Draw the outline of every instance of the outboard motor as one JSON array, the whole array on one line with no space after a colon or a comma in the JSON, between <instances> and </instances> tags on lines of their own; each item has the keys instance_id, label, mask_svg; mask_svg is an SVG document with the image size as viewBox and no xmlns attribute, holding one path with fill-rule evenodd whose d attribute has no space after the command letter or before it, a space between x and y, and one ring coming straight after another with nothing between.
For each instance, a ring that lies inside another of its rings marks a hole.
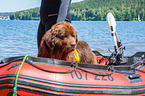
<instances>
[{"instance_id":1,"label":"outboard motor","mask_svg":"<svg viewBox=\"0 0 145 96\"><path fill-rule=\"evenodd\" d=\"M126 63L126 60L123 58L124 54L125 47L122 46L124 45L122 45L120 40L117 35L116 30L116 22L114 16L110 13L108 13L107 16L106 20L107 18L107 25L110 30L112 36L114 41L114 50L115 50L111 55L111 59L108 61L111 63L119 64Z\"/></svg>"}]
</instances>

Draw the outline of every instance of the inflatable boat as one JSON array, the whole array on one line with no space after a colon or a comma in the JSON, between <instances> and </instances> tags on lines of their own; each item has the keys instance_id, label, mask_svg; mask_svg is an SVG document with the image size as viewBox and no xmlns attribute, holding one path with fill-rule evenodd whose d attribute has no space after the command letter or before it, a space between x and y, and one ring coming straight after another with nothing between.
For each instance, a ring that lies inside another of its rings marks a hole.
<instances>
[{"instance_id":1,"label":"inflatable boat","mask_svg":"<svg viewBox=\"0 0 145 96\"><path fill-rule=\"evenodd\" d=\"M144 55L145 57L145 52L139 52L130 57L123 57L125 58L127 62L120 65L116 65L112 64L106 65L96 64L98 65L79 63L69 62L61 60L51 59L48 58L28 57L23 61L24 56L7 58L1 60L0 67L0 92L1 96L16 96L14 95L13 95L15 88L17 96L39 96L60 95L68 95L66 96L73 95L107 95L145 95L145 62ZM95 55L103 56L101 55L97 51L93 53L97 54ZM23 62L23 64L20 70L20 67ZM109 60L109 57L105 57L108 58Z\"/></svg>"},{"instance_id":2,"label":"inflatable boat","mask_svg":"<svg viewBox=\"0 0 145 96\"><path fill-rule=\"evenodd\" d=\"M91 64L75 62L71 62L60 60L48 58L32 57L28 55L24 56L13 57L2 59L0 63L0 96L57 96L55 95L64 96L79 96L83 95L92 96L104 95L111 96L118 96L122 95L131 96L131 95L136 96L140 95L145 96L145 52L138 52L132 56L124 56L123 53L125 48L124 48L119 39L115 30L116 24L115 20L112 14L108 12L107 19L107 23L110 30L115 43L114 46L115 51L109 56L105 56L101 55L98 51L93 51L96 55L96 59L98 64Z\"/></svg>"}]
</instances>

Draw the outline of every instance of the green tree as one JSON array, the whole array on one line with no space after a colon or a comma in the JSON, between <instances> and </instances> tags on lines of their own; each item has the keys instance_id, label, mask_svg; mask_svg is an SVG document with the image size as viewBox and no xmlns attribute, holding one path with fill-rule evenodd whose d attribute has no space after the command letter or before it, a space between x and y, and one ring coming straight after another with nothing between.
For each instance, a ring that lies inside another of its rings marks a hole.
<instances>
[{"instance_id":1,"label":"green tree","mask_svg":"<svg viewBox=\"0 0 145 96\"><path fill-rule=\"evenodd\" d=\"M73 4L72 2L70 11L72 19L73 20L95 20L99 21L106 20L106 16L108 12L111 12L113 14L117 21L125 21L123 20L132 21L137 20L138 15L140 15L141 20L145 20L145 0L85 0L80 2L74 3ZM40 8L32 8L34 9L25 10L17 12L14 13L10 15L10 19L13 20L26 20L39 19L40 17L40 11L39 13Z\"/></svg>"}]
</instances>

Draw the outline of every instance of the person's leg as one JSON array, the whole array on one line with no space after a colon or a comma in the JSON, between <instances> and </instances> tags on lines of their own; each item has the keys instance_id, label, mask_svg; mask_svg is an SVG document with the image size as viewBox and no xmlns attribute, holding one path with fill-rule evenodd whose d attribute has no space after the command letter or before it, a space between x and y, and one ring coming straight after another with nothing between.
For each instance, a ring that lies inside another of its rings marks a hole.
<instances>
[{"instance_id":1,"label":"person's leg","mask_svg":"<svg viewBox=\"0 0 145 96\"><path fill-rule=\"evenodd\" d=\"M42 24L41 21L40 21L38 29L37 38L37 42L38 48L39 48L42 38L45 33L45 28Z\"/></svg>"},{"instance_id":2,"label":"person's leg","mask_svg":"<svg viewBox=\"0 0 145 96\"><path fill-rule=\"evenodd\" d=\"M51 18L50 16L45 24L45 32L47 32L50 28L51 30L51 28L55 23L56 25L57 16L52 16Z\"/></svg>"},{"instance_id":3,"label":"person's leg","mask_svg":"<svg viewBox=\"0 0 145 96\"><path fill-rule=\"evenodd\" d=\"M65 20L66 21L70 23L71 23L71 15L68 11L68 13Z\"/></svg>"},{"instance_id":4,"label":"person's leg","mask_svg":"<svg viewBox=\"0 0 145 96\"><path fill-rule=\"evenodd\" d=\"M42 39L42 38L46 32L50 29L51 29L51 28L56 22L57 16L52 16L54 17L49 17L45 24L45 26L42 26L44 25L40 22L42 21L40 21L38 29L37 38L37 40L38 50Z\"/></svg>"}]
</instances>

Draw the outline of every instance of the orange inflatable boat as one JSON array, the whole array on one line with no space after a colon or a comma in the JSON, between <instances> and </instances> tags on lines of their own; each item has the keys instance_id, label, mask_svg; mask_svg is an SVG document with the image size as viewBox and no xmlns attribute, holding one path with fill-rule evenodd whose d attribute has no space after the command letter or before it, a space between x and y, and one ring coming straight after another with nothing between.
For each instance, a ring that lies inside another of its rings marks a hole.
<instances>
[{"instance_id":1,"label":"orange inflatable boat","mask_svg":"<svg viewBox=\"0 0 145 96\"><path fill-rule=\"evenodd\" d=\"M61 60L51 59L47 58L29 57L31 56L23 57L25 56L7 58L2 60L1 59L0 68L0 96L41 96L60 95L64 96L63 95L67 96L71 95L90 95L88 96L95 95L112 95L110 96L115 95L117 96L124 95L130 96L128 95L145 95L145 62L144 55L145 57L145 52L139 52L134 55L130 57L124 57L124 58L126 62L121 63L118 65L113 64L111 60L110 56L103 56L99 53L98 52L94 52L97 56L101 56L110 60L109 65L105 65L97 64L98 65L79 63L69 62Z\"/></svg>"},{"instance_id":2,"label":"orange inflatable boat","mask_svg":"<svg viewBox=\"0 0 145 96\"><path fill-rule=\"evenodd\" d=\"M114 47L115 51L109 56L104 56L99 53L100 52L94 51L96 55L97 63L96 65L90 64L71 62L60 60L46 58L42 58L26 56L14 57L8 58L1 60L0 65L0 96L53 96L57 95L66 96L79 96L83 95L92 96L103 95L118 96L122 95L125 96L136 95L140 95L145 96L145 52L139 52L129 57L124 57L123 52L125 48L123 46L120 41L118 37L115 29L116 25L115 19L111 13L108 13L107 18L107 24L111 32L112 36L114 40ZM75 55L75 56L79 62L79 56Z\"/></svg>"}]
</instances>

